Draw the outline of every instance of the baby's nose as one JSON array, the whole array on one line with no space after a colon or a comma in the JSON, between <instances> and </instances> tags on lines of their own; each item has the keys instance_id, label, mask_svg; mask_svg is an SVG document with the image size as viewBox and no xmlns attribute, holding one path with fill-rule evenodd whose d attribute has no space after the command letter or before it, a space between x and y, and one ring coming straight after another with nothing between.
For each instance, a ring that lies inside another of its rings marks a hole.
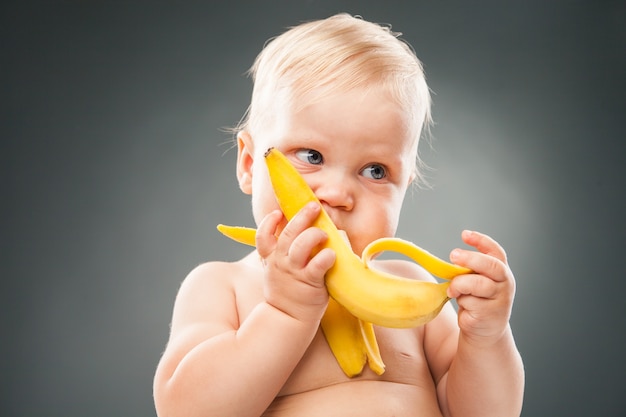
<instances>
[{"instance_id":1,"label":"baby's nose","mask_svg":"<svg viewBox=\"0 0 626 417\"><path fill-rule=\"evenodd\" d=\"M315 191L316 195L322 204L336 209L340 209L348 211L352 210L354 206L354 200L353 187L350 180L341 175L333 175L332 178L328 178L323 184L319 185Z\"/></svg>"}]
</instances>

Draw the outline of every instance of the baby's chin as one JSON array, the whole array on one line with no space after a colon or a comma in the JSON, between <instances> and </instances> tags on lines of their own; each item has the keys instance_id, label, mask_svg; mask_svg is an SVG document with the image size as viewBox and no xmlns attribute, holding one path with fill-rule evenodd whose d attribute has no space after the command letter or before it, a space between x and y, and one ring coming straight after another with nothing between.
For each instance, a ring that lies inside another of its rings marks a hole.
<instances>
[{"instance_id":1,"label":"baby's chin","mask_svg":"<svg viewBox=\"0 0 626 417\"><path fill-rule=\"evenodd\" d=\"M348 245L351 249L357 256L361 256L363 249L371 242L367 241L361 241L363 240L353 238L351 239L346 231L342 230L338 230Z\"/></svg>"}]
</instances>

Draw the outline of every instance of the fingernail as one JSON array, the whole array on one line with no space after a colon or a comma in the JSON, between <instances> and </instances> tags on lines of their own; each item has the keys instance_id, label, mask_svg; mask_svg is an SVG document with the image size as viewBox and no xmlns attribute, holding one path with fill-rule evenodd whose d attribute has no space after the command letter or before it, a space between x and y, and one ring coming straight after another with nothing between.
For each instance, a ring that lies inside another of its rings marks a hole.
<instances>
[{"instance_id":1,"label":"fingernail","mask_svg":"<svg viewBox=\"0 0 626 417\"><path fill-rule=\"evenodd\" d=\"M460 250L456 249L454 249L450 254L450 258L453 262L459 259L461 254Z\"/></svg>"}]
</instances>

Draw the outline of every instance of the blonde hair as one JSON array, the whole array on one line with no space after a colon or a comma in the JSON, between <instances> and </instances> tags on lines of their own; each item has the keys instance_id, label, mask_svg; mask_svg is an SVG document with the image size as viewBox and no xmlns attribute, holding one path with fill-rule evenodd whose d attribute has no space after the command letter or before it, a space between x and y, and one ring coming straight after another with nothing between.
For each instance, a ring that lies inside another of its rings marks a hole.
<instances>
[{"instance_id":1,"label":"blonde hair","mask_svg":"<svg viewBox=\"0 0 626 417\"><path fill-rule=\"evenodd\" d=\"M422 65L410 45L401 39L399 33L392 32L390 27L381 26L347 14L338 14L325 19L308 22L291 28L279 36L269 41L256 59L249 72L254 82L251 103L237 130L248 130L253 135L267 123L272 123L272 105L277 102L294 106L304 106L328 94L347 91L356 88L380 87L407 112L411 126L414 130L414 142L416 146L423 131L427 131L431 124L431 100Z\"/></svg>"}]
</instances>

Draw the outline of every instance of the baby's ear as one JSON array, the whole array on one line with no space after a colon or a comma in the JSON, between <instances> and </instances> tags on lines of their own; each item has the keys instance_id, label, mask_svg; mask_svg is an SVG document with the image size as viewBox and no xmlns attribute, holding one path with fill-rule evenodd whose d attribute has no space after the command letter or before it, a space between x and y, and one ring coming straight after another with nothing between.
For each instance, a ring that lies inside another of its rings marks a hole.
<instances>
[{"instance_id":1,"label":"baby's ear","mask_svg":"<svg viewBox=\"0 0 626 417\"><path fill-rule=\"evenodd\" d=\"M237 144L238 148L237 161L237 177L240 189L246 194L250 195L252 192L252 170L254 159L254 151L252 139L249 133L245 131L240 131L237 136Z\"/></svg>"}]
</instances>

